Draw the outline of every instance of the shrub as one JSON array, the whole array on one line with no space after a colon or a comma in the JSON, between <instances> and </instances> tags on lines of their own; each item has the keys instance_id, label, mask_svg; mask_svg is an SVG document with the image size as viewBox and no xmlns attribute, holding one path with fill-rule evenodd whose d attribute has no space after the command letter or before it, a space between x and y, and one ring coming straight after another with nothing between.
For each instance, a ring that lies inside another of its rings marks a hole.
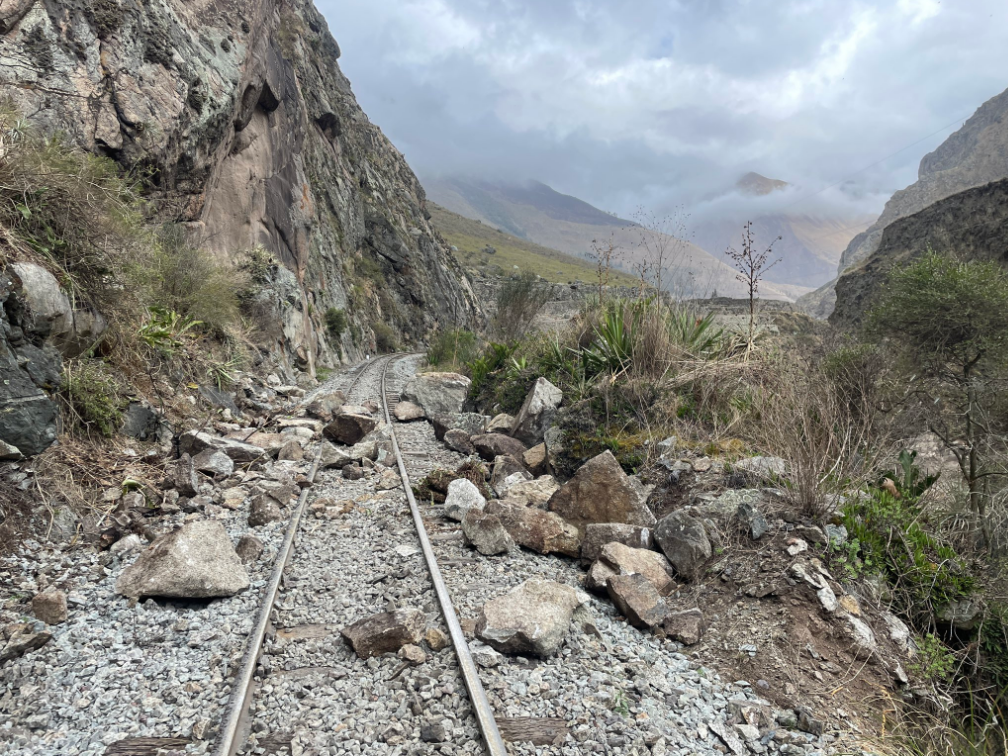
<instances>
[{"instance_id":1,"label":"shrub","mask_svg":"<svg viewBox=\"0 0 1008 756\"><path fill-rule=\"evenodd\" d=\"M338 340L347 328L348 320L345 311L340 308L330 307L325 314L325 321L328 332L333 339Z\"/></svg>"},{"instance_id":2,"label":"shrub","mask_svg":"<svg viewBox=\"0 0 1008 756\"><path fill-rule=\"evenodd\" d=\"M390 326L382 322L376 322L371 325L375 335L376 350L380 353L391 353L397 351L398 347L397 340L394 332Z\"/></svg>"},{"instance_id":3,"label":"shrub","mask_svg":"<svg viewBox=\"0 0 1008 756\"><path fill-rule=\"evenodd\" d=\"M126 404L122 387L116 377L103 361L95 359L72 360L65 364L61 389L63 395L76 418L87 428L95 428L102 436L111 437L118 431L122 423L122 412Z\"/></svg>"},{"instance_id":4,"label":"shrub","mask_svg":"<svg viewBox=\"0 0 1008 756\"><path fill-rule=\"evenodd\" d=\"M505 341L512 341L520 339L526 334L535 318L552 295L550 285L531 272L526 271L520 275L507 279L499 290L496 301L497 308L491 326L494 335Z\"/></svg>"},{"instance_id":5,"label":"shrub","mask_svg":"<svg viewBox=\"0 0 1008 756\"><path fill-rule=\"evenodd\" d=\"M439 332L432 338L426 354L427 364L433 366L449 366L456 368L472 361L478 356L478 348L477 337L473 332L463 329L452 329Z\"/></svg>"}]
</instances>

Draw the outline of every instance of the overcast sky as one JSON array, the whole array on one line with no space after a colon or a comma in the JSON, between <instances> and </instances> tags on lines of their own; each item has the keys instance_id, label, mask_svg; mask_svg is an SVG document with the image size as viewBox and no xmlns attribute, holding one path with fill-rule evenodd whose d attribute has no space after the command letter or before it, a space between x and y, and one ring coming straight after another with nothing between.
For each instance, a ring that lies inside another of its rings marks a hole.
<instances>
[{"instance_id":1,"label":"overcast sky","mask_svg":"<svg viewBox=\"0 0 1008 756\"><path fill-rule=\"evenodd\" d=\"M797 185L776 203L795 204L794 211L843 206L877 212L891 193L915 180L917 164L983 102L1008 87L1008 4L1003 0L664 0L316 0L342 50L341 66L365 112L394 142L420 176L460 174L503 180L537 179L624 216L639 204L660 211L679 201L693 208L750 169ZM846 178L841 187L819 191Z\"/></svg>"}]
</instances>

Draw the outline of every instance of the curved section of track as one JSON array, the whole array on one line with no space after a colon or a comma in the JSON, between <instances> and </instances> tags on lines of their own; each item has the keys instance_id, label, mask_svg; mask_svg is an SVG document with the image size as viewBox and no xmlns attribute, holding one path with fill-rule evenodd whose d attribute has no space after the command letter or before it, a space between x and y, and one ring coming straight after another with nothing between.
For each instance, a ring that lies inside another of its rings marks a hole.
<instances>
[{"instance_id":1,"label":"curved section of track","mask_svg":"<svg viewBox=\"0 0 1008 756\"><path fill-rule=\"evenodd\" d=\"M345 387L329 386L343 390L350 403L361 403L373 397L374 389L379 389L384 418L391 431L391 439L399 473L423 556L454 651L472 708L472 712L489 756L505 756L507 752L449 594L438 565L416 501L413 495L405 463L395 433L391 409L398 397L398 392L390 392L388 385L389 368L408 355L388 355L362 364L352 375L354 379ZM258 614L254 630L248 642L240 671L236 680L225 720L222 724L215 753L219 756L231 756L241 752L247 736L247 717L256 689L256 674L280 594L285 573L293 558L297 536L302 527L310 488L304 488L292 515ZM321 452L316 454L309 477L310 484L315 482ZM367 388L364 379L377 373L377 386ZM358 396L365 389L372 396L364 397ZM305 398L305 403L312 400L314 393Z\"/></svg>"}]
</instances>

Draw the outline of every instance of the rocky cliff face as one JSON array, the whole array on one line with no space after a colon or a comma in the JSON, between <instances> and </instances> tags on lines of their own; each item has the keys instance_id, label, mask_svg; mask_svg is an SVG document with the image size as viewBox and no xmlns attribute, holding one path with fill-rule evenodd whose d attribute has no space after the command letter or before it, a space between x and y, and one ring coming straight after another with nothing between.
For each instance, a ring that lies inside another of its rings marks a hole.
<instances>
[{"instance_id":1,"label":"rocky cliff face","mask_svg":"<svg viewBox=\"0 0 1008 756\"><path fill-rule=\"evenodd\" d=\"M846 327L857 326L874 302L889 272L894 266L903 265L924 255L930 249L951 252L964 259L999 261L1008 266L1008 178L953 195L931 205L923 210L891 223L883 232L877 249L860 265L842 275L836 285L836 306L829 319L831 323Z\"/></svg>"},{"instance_id":2,"label":"rocky cliff face","mask_svg":"<svg viewBox=\"0 0 1008 756\"><path fill-rule=\"evenodd\" d=\"M878 220L866 230L852 239L841 257L838 272L840 277L877 251L888 226L952 195L1008 177L1008 89L983 104L965 124L933 152L925 156L920 163L918 181L893 195ZM827 317L832 311L837 297L833 282L799 300L803 309L819 317Z\"/></svg>"},{"instance_id":3,"label":"rocky cliff face","mask_svg":"<svg viewBox=\"0 0 1008 756\"><path fill-rule=\"evenodd\" d=\"M148 176L161 217L186 223L201 245L238 264L244 252L260 244L275 258L271 291L264 302L260 341L307 369L341 355L375 350L375 330L386 324L404 343L418 340L437 324L468 323L479 317L475 297L463 272L427 220L424 192L403 157L361 111L337 63L339 48L310 0L41 0L0 1L0 84L30 121L46 131L61 132L82 148L106 155ZM338 340L327 334L323 315L332 306L346 310L351 326Z\"/></svg>"}]
</instances>

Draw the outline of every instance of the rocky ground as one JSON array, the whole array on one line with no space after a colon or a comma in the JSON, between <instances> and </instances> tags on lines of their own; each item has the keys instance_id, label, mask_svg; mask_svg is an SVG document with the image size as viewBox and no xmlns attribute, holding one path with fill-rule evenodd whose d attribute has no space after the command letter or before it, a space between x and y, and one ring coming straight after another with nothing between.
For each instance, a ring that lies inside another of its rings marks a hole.
<instances>
[{"instance_id":1,"label":"rocky ground","mask_svg":"<svg viewBox=\"0 0 1008 756\"><path fill-rule=\"evenodd\" d=\"M518 418L489 418L461 412L468 381L454 374L413 376L420 358L391 359L388 390L398 396L395 429L435 552L509 751L516 754L812 754L856 751L856 716L872 691L893 690L907 678L899 661L912 652L904 628L869 595L853 595L831 575L828 542L845 534L795 517L772 486L778 459L740 460L730 467L665 442L657 469L628 478L608 453L592 459L563 485L545 472L558 445L550 419L563 397L544 381L536 385ZM109 533L60 548L31 541L4 562L0 754L127 754L144 743L168 753L209 753L278 547L316 450L321 460L260 664L248 735L249 753L357 754L482 753L481 742L420 549L379 408L383 360L375 360L309 391L269 384L241 390L245 409L224 410L213 427L182 433L174 442L159 489L121 493Z\"/></svg>"}]
</instances>

